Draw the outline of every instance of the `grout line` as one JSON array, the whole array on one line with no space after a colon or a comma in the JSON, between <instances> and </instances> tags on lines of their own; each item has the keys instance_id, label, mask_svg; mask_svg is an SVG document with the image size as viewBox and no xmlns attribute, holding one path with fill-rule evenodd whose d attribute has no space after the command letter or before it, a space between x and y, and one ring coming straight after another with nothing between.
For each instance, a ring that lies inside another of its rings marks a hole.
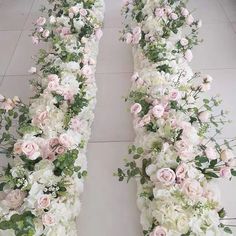
<instances>
[{"instance_id":1,"label":"grout line","mask_svg":"<svg viewBox=\"0 0 236 236\"><path fill-rule=\"evenodd\" d=\"M34 0L31 5L27 16L25 21L20 32L17 42L14 48L13 52L11 56L8 64L6 68L4 73L3 78L0 83L0 87L3 84L7 71L11 63L17 48L19 44L19 42L23 33L23 30L29 16L31 12L33 5L36 0Z\"/></svg>"}]
</instances>

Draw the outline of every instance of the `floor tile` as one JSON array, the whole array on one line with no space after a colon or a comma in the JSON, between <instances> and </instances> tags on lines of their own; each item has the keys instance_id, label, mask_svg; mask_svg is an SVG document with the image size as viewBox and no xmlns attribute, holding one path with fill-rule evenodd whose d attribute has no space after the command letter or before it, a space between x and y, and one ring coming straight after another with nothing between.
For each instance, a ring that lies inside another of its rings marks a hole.
<instances>
[{"instance_id":1,"label":"floor tile","mask_svg":"<svg viewBox=\"0 0 236 236\"><path fill-rule=\"evenodd\" d=\"M200 36L205 41L201 45L197 46L194 50L194 59L192 64L194 68L199 69L208 69L231 68L236 68L236 36L234 32L230 23L222 24L209 24L205 25L201 30Z\"/></svg>"},{"instance_id":2,"label":"floor tile","mask_svg":"<svg viewBox=\"0 0 236 236\"><path fill-rule=\"evenodd\" d=\"M228 19L220 4L217 0L194 0L190 0L188 8L193 11L193 15L197 18L201 19L205 24L207 23L211 23L228 22Z\"/></svg>"},{"instance_id":3,"label":"floor tile","mask_svg":"<svg viewBox=\"0 0 236 236\"><path fill-rule=\"evenodd\" d=\"M236 22L232 22L232 26L235 33L236 33Z\"/></svg>"},{"instance_id":4,"label":"floor tile","mask_svg":"<svg viewBox=\"0 0 236 236\"><path fill-rule=\"evenodd\" d=\"M136 206L136 184L132 181L128 184L118 182L117 178L113 177L113 173L123 164L123 159L127 154L127 149L128 143L98 143L96 144L90 144L88 150L88 166L89 172L87 180L85 184L85 191L82 198L82 204L83 204L78 226L79 231L79 235L90 236L88 235L105 236L118 236L122 235L133 236L143 236L139 222L139 213Z\"/></svg>"},{"instance_id":5,"label":"floor tile","mask_svg":"<svg viewBox=\"0 0 236 236\"><path fill-rule=\"evenodd\" d=\"M34 0L3 0L1 1L0 2L0 30L21 30L23 27L25 23L31 8L32 4Z\"/></svg>"},{"instance_id":6,"label":"floor tile","mask_svg":"<svg viewBox=\"0 0 236 236\"><path fill-rule=\"evenodd\" d=\"M23 102L28 103L30 95L31 97L31 93L32 95L29 82L30 76L5 76L0 86L0 93L6 96L7 97L11 97L18 96Z\"/></svg>"},{"instance_id":7,"label":"floor tile","mask_svg":"<svg viewBox=\"0 0 236 236\"><path fill-rule=\"evenodd\" d=\"M31 41L31 32L29 31L23 31L16 49L10 64L6 73L6 75L27 75L29 69L33 64L34 66L34 62L32 58L35 56L39 49L45 47L45 44L41 43L38 45L33 45Z\"/></svg>"},{"instance_id":8,"label":"floor tile","mask_svg":"<svg viewBox=\"0 0 236 236\"><path fill-rule=\"evenodd\" d=\"M105 0L106 7L105 18L104 27L107 28L111 28L115 27L117 28L121 27L122 20L121 13L122 1L112 0Z\"/></svg>"},{"instance_id":9,"label":"floor tile","mask_svg":"<svg viewBox=\"0 0 236 236\"><path fill-rule=\"evenodd\" d=\"M98 73L111 73L128 72L132 72L133 70L133 66L132 62L133 60L131 47L122 42L119 41L120 35L119 31L121 30L118 28L107 28L105 29L104 30L104 35L101 41L100 46L100 52L98 58L97 74Z\"/></svg>"},{"instance_id":10,"label":"floor tile","mask_svg":"<svg viewBox=\"0 0 236 236\"><path fill-rule=\"evenodd\" d=\"M226 13L228 18L229 18L230 21L236 21L236 1L234 0L217 0L220 2Z\"/></svg>"},{"instance_id":11,"label":"floor tile","mask_svg":"<svg viewBox=\"0 0 236 236\"><path fill-rule=\"evenodd\" d=\"M91 141L128 141L133 140L134 136L132 126L132 119L128 111L128 103L125 104L124 97L127 96L131 85L130 80L131 74L122 73L124 74L98 74L96 79L97 79L98 92L97 97L97 104L95 112L95 119L92 132L92 137Z\"/></svg>"},{"instance_id":12,"label":"floor tile","mask_svg":"<svg viewBox=\"0 0 236 236\"><path fill-rule=\"evenodd\" d=\"M17 44L17 42L20 36L20 31L0 31L0 70L0 75L4 75L5 72L13 54Z\"/></svg>"}]
</instances>

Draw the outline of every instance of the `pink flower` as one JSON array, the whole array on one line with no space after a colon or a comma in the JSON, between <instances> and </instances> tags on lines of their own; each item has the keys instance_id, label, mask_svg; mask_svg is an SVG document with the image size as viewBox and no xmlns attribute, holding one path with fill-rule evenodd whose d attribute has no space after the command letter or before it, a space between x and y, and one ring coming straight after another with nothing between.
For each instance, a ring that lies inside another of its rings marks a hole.
<instances>
[{"instance_id":1,"label":"pink flower","mask_svg":"<svg viewBox=\"0 0 236 236\"><path fill-rule=\"evenodd\" d=\"M231 151L233 150L227 149L223 150L222 149L220 156L220 157L223 162L228 162L232 160L233 158L234 160L234 153Z\"/></svg>"},{"instance_id":2,"label":"pink flower","mask_svg":"<svg viewBox=\"0 0 236 236\"><path fill-rule=\"evenodd\" d=\"M100 28L96 30L95 35L98 42L102 37L103 35L103 32L101 28Z\"/></svg>"},{"instance_id":3,"label":"pink flower","mask_svg":"<svg viewBox=\"0 0 236 236\"><path fill-rule=\"evenodd\" d=\"M194 158L193 147L187 140L180 140L175 143L175 144L177 151L181 160L185 161L192 160Z\"/></svg>"},{"instance_id":4,"label":"pink flower","mask_svg":"<svg viewBox=\"0 0 236 236\"><path fill-rule=\"evenodd\" d=\"M193 55L191 50L189 49L187 50L186 51L184 55L184 58L189 62L191 62L193 58Z\"/></svg>"},{"instance_id":5,"label":"pink flower","mask_svg":"<svg viewBox=\"0 0 236 236\"><path fill-rule=\"evenodd\" d=\"M22 205L26 196L25 192L22 191L18 189L14 189L16 190L11 190L6 196L4 200L4 203L11 209L16 209Z\"/></svg>"},{"instance_id":6,"label":"pink flower","mask_svg":"<svg viewBox=\"0 0 236 236\"><path fill-rule=\"evenodd\" d=\"M164 227L158 226L157 226L150 235L151 236L167 236L167 231Z\"/></svg>"},{"instance_id":7,"label":"pink flower","mask_svg":"<svg viewBox=\"0 0 236 236\"><path fill-rule=\"evenodd\" d=\"M74 142L73 143L73 138L68 135L69 134L63 133L65 134L61 134L59 138L59 140L60 144L64 146L66 148L71 148L71 146L72 146Z\"/></svg>"},{"instance_id":8,"label":"pink flower","mask_svg":"<svg viewBox=\"0 0 236 236\"><path fill-rule=\"evenodd\" d=\"M171 91L170 91L169 95L169 99L172 101L176 101L180 99L181 98L181 94L178 90L174 89Z\"/></svg>"},{"instance_id":9,"label":"pink flower","mask_svg":"<svg viewBox=\"0 0 236 236\"><path fill-rule=\"evenodd\" d=\"M81 128L81 120L79 118L75 117L71 119L71 123L70 127L75 131L79 132Z\"/></svg>"},{"instance_id":10,"label":"pink flower","mask_svg":"<svg viewBox=\"0 0 236 236\"><path fill-rule=\"evenodd\" d=\"M160 118L163 116L165 110L163 106L163 105L160 104L155 106L152 108L152 114L155 116L153 117Z\"/></svg>"},{"instance_id":11,"label":"pink flower","mask_svg":"<svg viewBox=\"0 0 236 236\"><path fill-rule=\"evenodd\" d=\"M20 142L18 142L14 144L14 154L18 154L18 155L22 153L22 148L21 150L22 143Z\"/></svg>"},{"instance_id":12,"label":"pink flower","mask_svg":"<svg viewBox=\"0 0 236 236\"><path fill-rule=\"evenodd\" d=\"M209 111L202 111L204 112L200 112L198 116L198 117L201 122L208 122L211 114L210 113Z\"/></svg>"},{"instance_id":13,"label":"pink flower","mask_svg":"<svg viewBox=\"0 0 236 236\"><path fill-rule=\"evenodd\" d=\"M55 74L52 74L48 75L48 80L51 81L55 81L59 82L59 77Z\"/></svg>"},{"instance_id":14,"label":"pink flower","mask_svg":"<svg viewBox=\"0 0 236 236\"><path fill-rule=\"evenodd\" d=\"M46 195L46 194L42 196L38 199L38 208L43 209L48 208L49 207L51 202L50 199L49 195Z\"/></svg>"},{"instance_id":15,"label":"pink flower","mask_svg":"<svg viewBox=\"0 0 236 236\"><path fill-rule=\"evenodd\" d=\"M46 22L46 18L44 17L40 17L36 20L36 24L39 26L43 26Z\"/></svg>"},{"instance_id":16,"label":"pink flower","mask_svg":"<svg viewBox=\"0 0 236 236\"><path fill-rule=\"evenodd\" d=\"M162 8L156 8L155 11L155 16L159 18L163 17L164 15L164 9Z\"/></svg>"},{"instance_id":17,"label":"pink flower","mask_svg":"<svg viewBox=\"0 0 236 236\"><path fill-rule=\"evenodd\" d=\"M24 141L22 144L21 148L23 153L30 159L33 160L35 160L40 156L39 147L34 141Z\"/></svg>"},{"instance_id":18,"label":"pink flower","mask_svg":"<svg viewBox=\"0 0 236 236\"><path fill-rule=\"evenodd\" d=\"M133 38L132 43L134 44L138 44L141 39L142 35L141 32L142 32L140 27L138 26L134 28L132 32L133 32Z\"/></svg>"},{"instance_id":19,"label":"pink flower","mask_svg":"<svg viewBox=\"0 0 236 236\"><path fill-rule=\"evenodd\" d=\"M58 82L59 81L50 81L48 84L47 89L50 91L57 91L58 90L60 86Z\"/></svg>"},{"instance_id":20,"label":"pink flower","mask_svg":"<svg viewBox=\"0 0 236 236\"><path fill-rule=\"evenodd\" d=\"M198 181L194 179L186 179L183 184L182 189L184 193L192 199L196 199L200 198L203 194L203 189Z\"/></svg>"},{"instance_id":21,"label":"pink flower","mask_svg":"<svg viewBox=\"0 0 236 236\"><path fill-rule=\"evenodd\" d=\"M8 97L1 105L2 109L3 109L7 111L8 111L12 110L15 106L14 102L10 99Z\"/></svg>"},{"instance_id":22,"label":"pink flower","mask_svg":"<svg viewBox=\"0 0 236 236\"><path fill-rule=\"evenodd\" d=\"M188 39L184 38L183 37L180 41L180 44L183 46L187 46L189 42Z\"/></svg>"},{"instance_id":23,"label":"pink flower","mask_svg":"<svg viewBox=\"0 0 236 236\"><path fill-rule=\"evenodd\" d=\"M205 151L205 153L208 159L213 160L217 159L217 153L215 148L211 147L207 147Z\"/></svg>"},{"instance_id":24,"label":"pink flower","mask_svg":"<svg viewBox=\"0 0 236 236\"><path fill-rule=\"evenodd\" d=\"M170 185L174 184L175 182L176 177L175 173L172 169L168 168L163 168L157 171L157 173L156 178L157 176L157 180L165 185L169 186Z\"/></svg>"},{"instance_id":25,"label":"pink flower","mask_svg":"<svg viewBox=\"0 0 236 236\"><path fill-rule=\"evenodd\" d=\"M209 91L211 88L211 84L209 83L204 83L199 87L201 87L201 91L204 92Z\"/></svg>"},{"instance_id":26,"label":"pink flower","mask_svg":"<svg viewBox=\"0 0 236 236\"><path fill-rule=\"evenodd\" d=\"M39 38L36 36L32 36L32 42L34 45L38 45L39 43Z\"/></svg>"},{"instance_id":27,"label":"pink flower","mask_svg":"<svg viewBox=\"0 0 236 236\"><path fill-rule=\"evenodd\" d=\"M142 118L141 122L142 120L143 126L149 124L151 120L151 118L149 114L147 114Z\"/></svg>"},{"instance_id":28,"label":"pink flower","mask_svg":"<svg viewBox=\"0 0 236 236\"><path fill-rule=\"evenodd\" d=\"M38 113L34 118L33 116L32 122L34 125L38 125L42 126L45 125L45 122L48 117L48 112L46 111L45 111Z\"/></svg>"},{"instance_id":29,"label":"pink flower","mask_svg":"<svg viewBox=\"0 0 236 236\"><path fill-rule=\"evenodd\" d=\"M141 112L142 108L142 106L138 103L136 103L132 105L130 110L132 114L136 115Z\"/></svg>"},{"instance_id":30,"label":"pink flower","mask_svg":"<svg viewBox=\"0 0 236 236\"><path fill-rule=\"evenodd\" d=\"M133 35L131 33L127 33L125 36L125 40L127 44L131 44L133 40Z\"/></svg>"},{"instance_id":31,"label":"pink flower","mask_svg":"<svg viewBox=\"0 0 236 236\"><path fill-rule=\"evenodd\" d=\"M177 20L178 19L178 15L177 14L172 12L170 15L170 18L173 20Z\"/></svg>"},{"instance_id":32,"label":"pink flower","mask_svg":"<svg viewBox=\"0 0 236 236\"><path fill-rule=\"evenodd\" d=\"M81 71L83 75L87 77L91 75L93 73L92 70L91 66L87 65L84 65Z\"/></svg>"},{"instance_id":33,"label":"pink flower","mask_svg":"<svg viewBox=\"0 0 236 236\"><path fill-rule=\"evenodd\" d=\"M88 14L86 9L82 8L81 9L80 7L79 12L81 16L86 16Z\"/></svg>"},{"instance_id":34,"label":"pink flower","mask_svg":"<svg viewBox=\"0 0 236 236\"><path fill-rule=\"evenodd\" d=\"M60 145L59 139L57 138L52 138L51 140L50 138L49 144L52 149L56 148L59 144Z\"/></svg>"},{"instance_id":35,"label":"pink flower","mask_svg":"<svg viewBox=\"0 0 236 236\"><path fill-rule=\"evenodd\" d=\"M185 17L187 17L189 15L189 11L185 8L182 8L181 10L181 14Z\"/></svg>"},{"instance_id":36,"label":"pink flower","mask_svg":"<svg viewBox=\"0 0 236 236\"><path fill-rule=\"evenodd\" d=\"M48 38L50 34L50 31L48 30L44 30L42 34L43 39L44 38Z\"/></svg>"},{"instance_id":37,"label":"pink flower","mask_svg":"<svg viewBox=\"0 0 236 236\"><path fill-rule=\"evenodd\" d=\"M55 219L54 215L48 212L48 213L43 214L42 219L42 221L43 225L47 226L51 226L55 225L56 222Z\"/></svg>"},{"instance_id":38,"label":"pink flower","mask_svg":"<svg viewBox=\"0 0 236 236\"><path fill-rule=\"evenodd\" d=\"M183 178L185 178L189 168L187 164L183 163L179 165L176 170L176 174L177 178L185 179Z\"/></svg>"},{"instance_id":39,"label":"pink flower","mask_svg":"<svg viewBox=\"0 0 236 236\"><path fill-rule=\"evenodd\" d=\"M61 37L64 38L71 33L70 28L66 27L63 27L58 30L60 34Z\"/></svg>"},{"instance_id":40,"label":"pink flower","mask_svg":"<svg viewBox=\"0 0 236 236\"><path fill-rule=\"evenodd\" d=\"M232 168L228 167L224 166L226 167L222 167L220 168L220 172L219 172L221 177L229 179L232 177L231 170L231 169Z\"/></svg>"},{"instance_id":41,"label":"pink flower","mask_svg":"<svg viewBox=\"0 0 236 236\"><path fill-rule=\"evenodd\" d=\"M65 147L61 146L57 146L56 150L55 151L56 154L60 155L64 153L65 153L66 150Z\"/></svg>"},{"instance_id":42,"label":"pink flower","mask_svg":"<svg viewBox=\"0 0 236 236\"><path fill-rule=\"evenodd\" d=\"M186 19L186 23L189 25L192 25L194 21L194 17L190 14L191 15L188 15Z\"/></svg>"},{"instance_id":43,"label":"pink flower","mask_svg":"<svg viewBox=\"0 0 236 236\"><path fill-rule=\"evenodd\" d=\"M69 11L70 16L73 16L69 18L72 18L75 14L76 15L80 12L80 8L76 6L74 6L70 8Z\"/></svg>"}]
</instances>

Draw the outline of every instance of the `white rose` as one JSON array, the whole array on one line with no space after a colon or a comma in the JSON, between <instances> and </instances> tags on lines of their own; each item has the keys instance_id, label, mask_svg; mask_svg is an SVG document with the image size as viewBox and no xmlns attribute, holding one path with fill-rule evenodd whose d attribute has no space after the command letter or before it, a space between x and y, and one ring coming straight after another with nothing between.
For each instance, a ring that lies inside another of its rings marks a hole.
<instances>
[{"instance_id":1,"label":"white rose","mask_svg":"<svg viewBox=\"0 0 236 236\"><path fill-rule=\"evenodd\" d=\"M202 196L203 194L203 189L198 181L194 179L186 179L183 184L182 189L184 193L192 199L196 199Z\"/></svg>"},{"instance_id":2,"label":"white rose","mask_svg":"<svg viewBox=\"0 0 236 236\"><path fill-rule=\"evenodd\" d=\"M21 148L22 152L30 159L32 160L36 160L40 155L39 146L33 141L26 141L22 143Z\"/></svg>"}]
</instances>

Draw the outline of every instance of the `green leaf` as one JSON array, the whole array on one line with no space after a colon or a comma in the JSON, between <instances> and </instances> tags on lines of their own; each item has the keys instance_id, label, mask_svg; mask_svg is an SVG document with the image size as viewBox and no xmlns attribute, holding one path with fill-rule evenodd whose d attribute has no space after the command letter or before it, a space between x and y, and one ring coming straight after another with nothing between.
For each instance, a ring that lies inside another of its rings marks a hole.
<instances>
[{"instance_id":1,"label":"green leaf","mask_svg":"<svg viewBox=\"0 0 236 236\"><path fill-rule=\"evenodd\" d=\"M219 177L216 173L212 172L207 172L206 171L205 176L212 178L219 178Z\"/></svg>"},{"instance_id":2,"label":"green leaf","mask_svg":"<svg viewBox=\"0 0 236 236\"><path fill-rule=\"evenodd\" d=\"M232 230L228 227L225 227L224 230L224 232L231 234L232 234Z\"/></svg>"},{"instance_id":3,"label":"green leaf","mask_svg":"<svg viewBox=\"0 0 236 236\"><path fill-rule=\"evenodd\" d=\"M236 170L232 169L231 170L231 174L234 176L236 176Z\"/></svg>"}]
</instances>

